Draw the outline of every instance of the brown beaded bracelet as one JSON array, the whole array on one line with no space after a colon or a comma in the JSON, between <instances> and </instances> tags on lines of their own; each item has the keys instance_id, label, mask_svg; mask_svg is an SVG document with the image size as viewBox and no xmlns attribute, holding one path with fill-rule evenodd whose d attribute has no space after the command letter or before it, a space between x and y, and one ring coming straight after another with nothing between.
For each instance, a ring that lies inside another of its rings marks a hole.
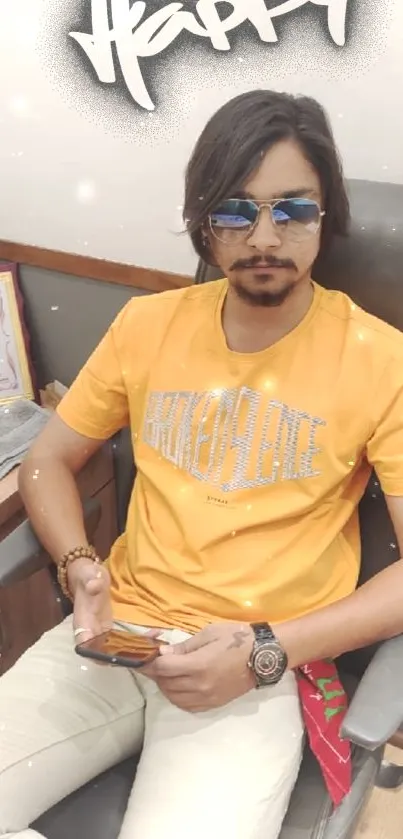
<instances>
[{"instance_id":1,"label":"brown beaded bracelet","mask_svg":"<svg viewBox=\"0 0 403 839\"><path fill-rule=\"evenodd\" d=\"M73 597L68 584L68 569L71 563L80 558L87 558L97 564L101 564L101 561L96 552L94 547L89 545L82 546L79 546L64 554L58 564L57 573L58 582L65 597L73 601Z\"/></svg>"}]
</instances>

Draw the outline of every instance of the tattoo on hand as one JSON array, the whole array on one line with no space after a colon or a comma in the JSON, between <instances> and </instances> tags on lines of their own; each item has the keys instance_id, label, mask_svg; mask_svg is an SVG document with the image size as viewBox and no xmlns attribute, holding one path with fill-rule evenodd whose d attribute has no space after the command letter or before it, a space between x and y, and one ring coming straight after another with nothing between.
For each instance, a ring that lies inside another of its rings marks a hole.
<instances>
[{"instance_id":1,"label":"tattoo on hand","mask_svg":"<svg viewBox=\"0 0 403 839\"><path fill-rule=\"evenodd\" d=\"M239 648L244 644L246 640L249 636L248 632L244 630L234 632L232 642L229 644L228 649Z\"/></svg>"}]
</instances>

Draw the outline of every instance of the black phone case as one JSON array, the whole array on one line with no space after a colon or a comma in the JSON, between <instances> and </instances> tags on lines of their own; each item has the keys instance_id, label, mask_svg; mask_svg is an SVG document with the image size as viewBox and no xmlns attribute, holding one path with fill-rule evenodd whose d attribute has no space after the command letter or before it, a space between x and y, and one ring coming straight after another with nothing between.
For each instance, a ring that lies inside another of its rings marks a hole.
<instances>
[{"instance_id":1,"label":"black phone case","mask_svg":"<svg viewBox=\"0 0 403 839\"><path fill-rule=\"evenodd\" d=\"M123 656L112 656L105 653L89 650L82 646L78 645L75 648L75 652L82 657L106 663L112 666L119 666L134 669L138 669L145 666L155 660L159 653L158 649L147 658L146 659L138 660L131 658L126 658Z\"/></svg>"}]
</instances>

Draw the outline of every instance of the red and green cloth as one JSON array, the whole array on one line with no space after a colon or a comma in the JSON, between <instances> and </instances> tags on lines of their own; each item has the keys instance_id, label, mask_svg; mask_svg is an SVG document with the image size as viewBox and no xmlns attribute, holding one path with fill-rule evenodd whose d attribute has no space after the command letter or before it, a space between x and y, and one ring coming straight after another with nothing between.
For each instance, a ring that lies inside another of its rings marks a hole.
<instances>
[{"instance_id":1,"label":"red and green cloth","mask_svg":"<svg viewBox=\"0 0 403 839\"><path fill-rule=\"evenodd\" d=\"M352 787L352 767L350 742L341 738L340 731L348 706L347 695L340 681L334 661L326 660L302 666L296 672L303 717L311 749L320 765L328 792L334 805L338 806Z\"/></svg>"}]
</instances>

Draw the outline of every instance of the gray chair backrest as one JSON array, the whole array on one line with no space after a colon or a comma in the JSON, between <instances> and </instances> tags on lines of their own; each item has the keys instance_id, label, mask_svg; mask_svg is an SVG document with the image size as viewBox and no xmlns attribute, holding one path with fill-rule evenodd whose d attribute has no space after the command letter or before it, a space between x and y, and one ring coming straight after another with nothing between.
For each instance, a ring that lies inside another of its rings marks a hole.
<instances>
[{"instance_id":1,"label":"gray chair backrest","mask_svg":"<svg viewBox=\"0 0 403 839\"><path fill-rule=\"evenodd\" d=\"M351 202L352 223L349 237L336 239L326 257L317 261L313 276L323 287L342 290L364 309L403 331L403 185L389 184L358 180L350 180L348 184ZM360 505L362 552L361 584L378 572L398 559L399 555L396 537L386 507L384 498L374 473ZM351 655L344 660L350 670L362 672L374 650L366 650ZM216 279L223 275L217 269L200 262L197 270L196 282L201 283Z\"/></svg>"}]
</instances>

